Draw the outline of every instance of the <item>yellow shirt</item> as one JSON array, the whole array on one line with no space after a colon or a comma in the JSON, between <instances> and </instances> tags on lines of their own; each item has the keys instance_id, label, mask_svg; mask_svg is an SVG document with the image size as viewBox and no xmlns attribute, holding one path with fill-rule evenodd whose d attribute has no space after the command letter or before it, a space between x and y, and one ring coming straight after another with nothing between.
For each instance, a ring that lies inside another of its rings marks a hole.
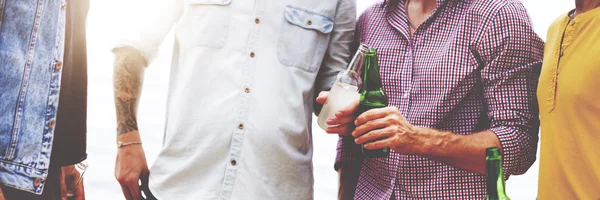
<instances>
[{"instance_id":1,"label":"yellow shirt","mask_svg":"<svg viewBox=\"0 0 600 200\"><path fill-rule=\"evenodd\" d=\"M600 8L595 9L578 15L573 19L565 15L556 20L549 29L542 70L538 90L538 97L541 119L541 154L538 191L538 199L543 200L600 200Z\"/></svg>"}]
</instances>

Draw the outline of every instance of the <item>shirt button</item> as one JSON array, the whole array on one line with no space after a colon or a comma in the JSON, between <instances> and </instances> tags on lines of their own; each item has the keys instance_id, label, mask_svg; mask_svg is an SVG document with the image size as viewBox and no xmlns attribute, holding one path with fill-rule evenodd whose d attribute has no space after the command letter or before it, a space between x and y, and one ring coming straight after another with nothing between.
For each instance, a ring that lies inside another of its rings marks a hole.
<instances>
[{"instance_id":1,"label":"shirt button","mask_svg":"<svg viewBox=\"0 0 600 200\"><path fill-rule=\"evenodd\" d=\"M403 98L409 98L410 94L410 92L406 92L403 94Z\"/></svg>"},{"instance_id":2,"label":"shirt button","mask_svg":"<svg viewBox=\"0 0 600 200\"><path fill-rule=\"evenodd\" d=\"M237 162L236 160L231 160L230 163L232 166L236 166Z\"/></svg>"},{"instance_id":3,"label":"shirt button","mask_svg":"<svg viewBox=\"0 0 600 200\"><path fill-rule=\"evenodd\" d=\"M251 52L250 55L251 58L254 58L255 57L255 53L253 52Z\"/></svg>"},{"instance_id":4,"label":"shirt button","mask_svg":"<svg viewBox=\"0 0 600 200\"><path fill-rule=\"evenodd\" d=\"M35 178L33 183L34 187L39 187L41 184L41 179L39 178Z\"/></svg>"},{"instance_id":5,"label":"shirt button","mask_svg":"<svg viewBox=\"0 0 600 200\"><path fill-rule=\"evenodd\" d=\"M62 62L57 62L54 67L56 71L60 70L62 68L63 64Z\"/></svg>"},{"instance_id":6,"label":"shirt button","mask_svg":"<svg viewBox=\"0 0 600 200\"><path fill-rule=\"evenodd\" d=\"M250 93L250 88L246 87L244 90L245 93Z\"/></svg>"},{"instance_id":7,"label":"shirt button","mask_svg":"<svg viewBox=\"0 0 600 200\"><path fill-rule=\"evenodd\" d=\"M258 24L260 23L260 19L259 18L255 18L255 23Z\"/></svg>"},{"instance_id":8,"label":"shirt button","mask_svg":"<svg viewBox=\"0 0 600 200\"><path fill-rule=\"evenodd\" d=\"M51 130L53 128L55 124L55 120L51 120L48 122L48 126Z\"/></svg>"},{"instance_id":9,"label":"shirt button","mask_svg":"<svg viewBox=\"0 0 600 200\"><path fill-rule=\"evenodd\" d=\"M308 25L312 25L312 20L308 20L307 23Z\"/></svg>"},{"instance_id":10,"label":"shirt button","mask_svg":"<svg viewBox=\"0 0 600 200\"><path fill-rule=\"evenodd\" d=\"M243 128L244 130L244 125L245 124L242 123L238 124L238 129L242 130Z\"/></svg>"}]
</instances>

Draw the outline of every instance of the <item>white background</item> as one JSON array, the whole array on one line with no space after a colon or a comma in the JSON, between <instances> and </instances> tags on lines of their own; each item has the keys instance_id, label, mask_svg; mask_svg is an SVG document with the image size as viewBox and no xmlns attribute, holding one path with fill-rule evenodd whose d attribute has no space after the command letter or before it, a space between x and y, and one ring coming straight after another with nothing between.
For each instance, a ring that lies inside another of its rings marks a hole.
<instances>
[{"instance_id":1,"label":"white background","mask_svg":"<svg viewBox=\"0 0 600 200\"><path fill-rule=\"evenodd\" d=\"M85 178L86 194L87 198L92 200L107 199L123 199L120 188L113 175L116 152L115 140L116 136L116 124L112 90L112 81L113 57L110 51L110 47L119 33L129 28L121 25L121 21L141 9L148 2L157 0L92 0L87 26L88 32L89 77L88 146L88 161L90 166ZM161 147L162 136L164 128L164 122L166 97L172 41L171 35L162 46L159 56L146 71L145 82L138 115L139 126L149 164L153 163ZM315 116L313 127L314 147L315 199L320 200L336 199L337 194L337 174L333 169L337 136L325 134L317 125ZM522 0L523 4L527 7L537 33L544 39L549 24L561 14L566 12L574 7L574 0ZM538 162L524 175L511 177L507 184L507 191L512 200L535 199L537 190ZM372 0L357 0L359 14L376 1Z\"/></svg>"}]
</instances>

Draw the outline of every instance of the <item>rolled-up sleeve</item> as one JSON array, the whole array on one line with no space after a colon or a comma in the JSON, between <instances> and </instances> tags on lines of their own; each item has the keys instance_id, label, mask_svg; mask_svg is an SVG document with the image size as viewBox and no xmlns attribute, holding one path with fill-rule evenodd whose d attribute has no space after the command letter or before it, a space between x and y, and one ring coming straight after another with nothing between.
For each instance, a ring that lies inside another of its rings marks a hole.
<instances>
[{"instance_id":1,"label":"rolled-up sleeve","mask_svg":"<svg viewBox=\"0 0 600 200\"><path fill-rule=\"evenodd\" d=\"M118 22L114 22L124 26L127 30L117 30L119 35L112 46L113 49L128 46L132 47L139 51L142 56L149 62L154 58L158 51L160 45L166 36L181 16L183 7L183 0L152 0L150 1L144 1L144 4L139 7L132 10L128 18L125 18Z\"/></svg>"},{"instance_id":2,"label":"rolled-up sleeve","mask_svg":"<svg viewBox=\"0 0 600 200\"><path fill-rule=\"evenodd\" d=\"M331 33L327 51L326 52L322 63L319 70L315 84L315 95L322 91L328 91L334 82L338 73L346 69L351 58L351 45L353 41L356 22L356 2L353 0L340 0L337 6L336 15L334 21L334 27Z\"/></svg>"},{"instance_id":3,"label":"rolled-up sleeve","mask_svg":"<svg viewBox=\"0 0 600 200\"><path fill-rule=\"evenodd\" d=\"M484 87L484 96L487 104L491 130L496 134L502 147L504 172L508 174L524 174L536 160L536 155L539 127L539 114L536 96L536 91L543 54L544 43L534 32L526 11L521 3L512 3L504 6L489 23L478 47L481 60L484 64L481 73L482 80Z\"/></svg>"}]
</instances>

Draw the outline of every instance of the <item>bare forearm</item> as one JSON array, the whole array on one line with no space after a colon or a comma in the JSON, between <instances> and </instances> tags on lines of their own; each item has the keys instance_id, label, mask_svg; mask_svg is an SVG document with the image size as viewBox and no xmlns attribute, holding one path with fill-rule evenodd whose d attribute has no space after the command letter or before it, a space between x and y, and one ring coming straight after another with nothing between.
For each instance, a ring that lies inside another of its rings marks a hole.
<instances>
[{"instance_id":1,"label":"bare forearm","mask_svg":"<svg viewBox=\"0 0 600 200\"><path fill-rule=\"evenodd\" d=\"M127 47L115 49L114 87L114 91L117 119L117 132L119 136L132 132L137 132L138 128L137 123L137 107L142 88L143 78L146 61L135 49Z\"/></svg>"},{"instance_id":2,"label":"bare forearm","mask_svg":"<svg viewBox=\"0 0 600 200\"><path fill-rule=\"evenodd\" d=\"M474 173L485 174L485 150L490 147L500 147L500 143L495 133L491 131L485 131L468 135L461 135L448 132L443 132L430 129L424 129L421 131L428 131L432 133L427 135L434 135L434 139L432 139L431 146L428 157L432 159L440 161L452 166Z\"/></svg>"}]
</instances>

